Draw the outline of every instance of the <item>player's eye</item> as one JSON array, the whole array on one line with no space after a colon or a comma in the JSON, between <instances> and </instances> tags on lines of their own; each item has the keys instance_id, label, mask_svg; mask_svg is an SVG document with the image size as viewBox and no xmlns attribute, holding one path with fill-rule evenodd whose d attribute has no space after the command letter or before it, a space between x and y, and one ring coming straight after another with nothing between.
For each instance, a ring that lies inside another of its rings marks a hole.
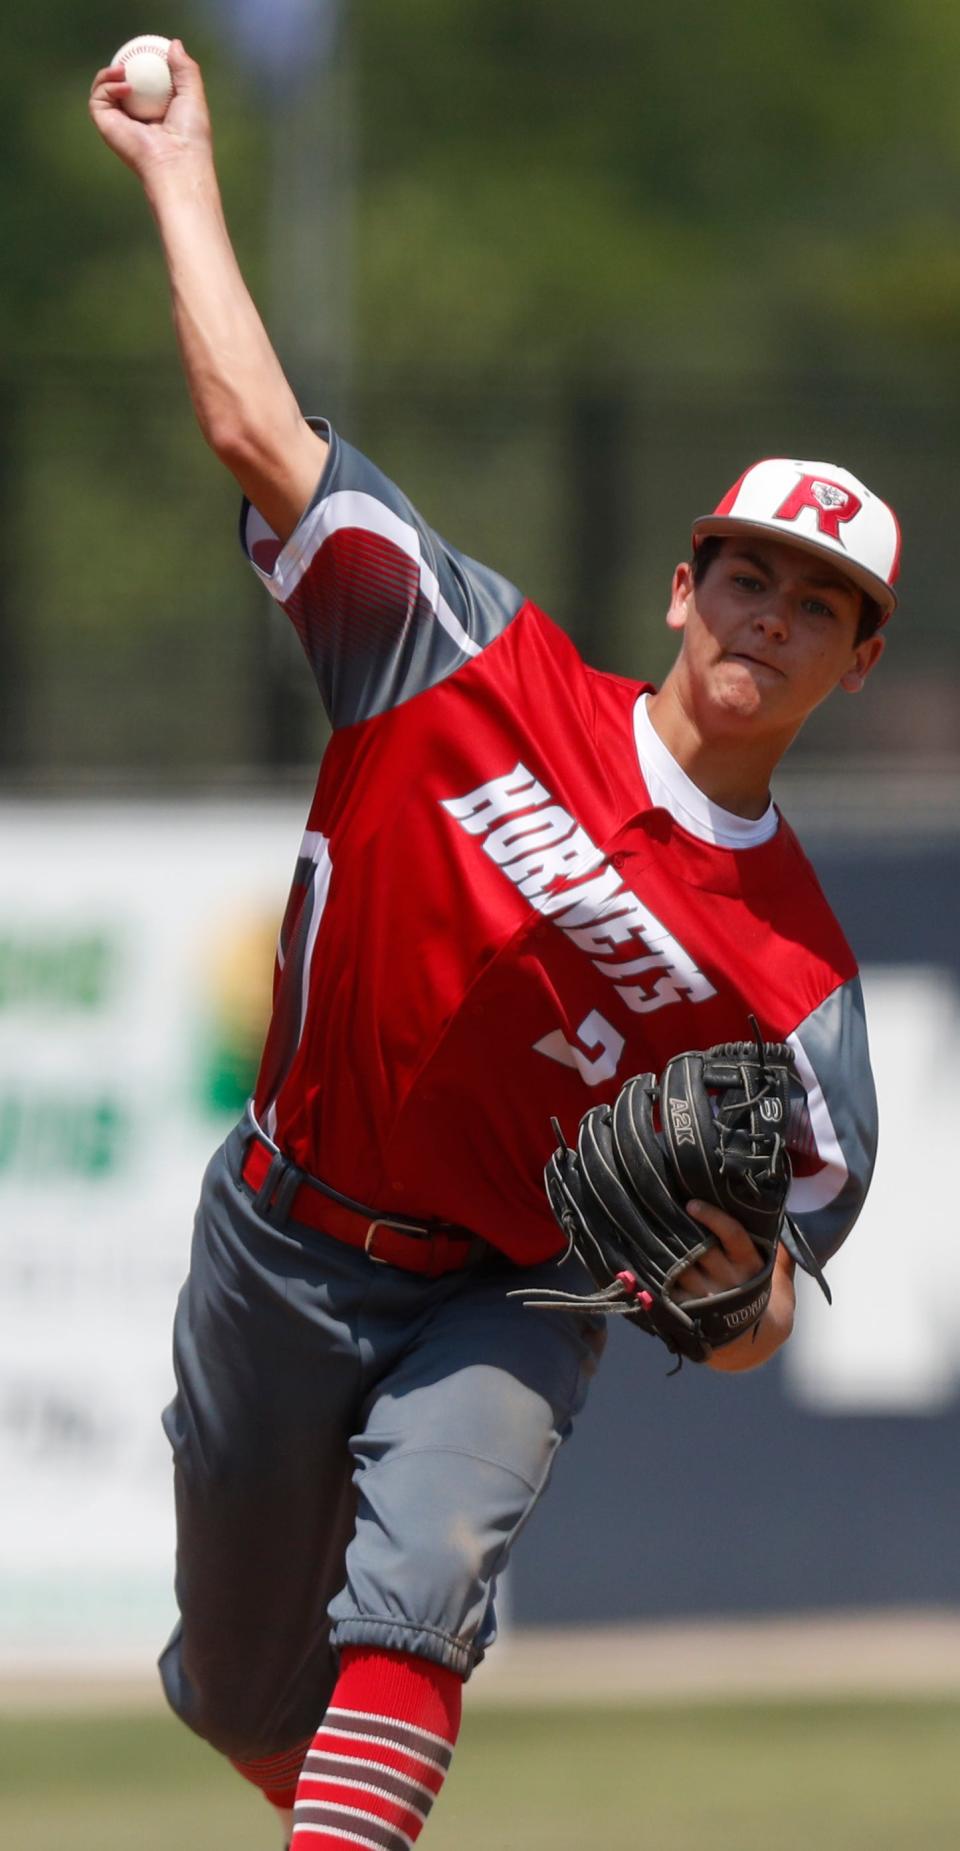
<instances>
[{"instance_id":1,"label":"player's eye","mask_svg":"<svg viewBox=\"0 0 960 1851\"><path fill-rule=\"evenodd\" d=\"M818 599L808 599L804 601L803 607L809 614L831 618L836 614L832 606Z\"/></svg>"},{"instance_id":2,"label":"player's eye","mask_svg":"<svg viewBox=\"0 0 960 1851\"><path fill-rule=\"evenodd\" d=\"M764 582L756 576L746 573L740 572L733 575L733 581L740 589L750 592L761 592L764 588Z\"/></svg>"}]
</instances>

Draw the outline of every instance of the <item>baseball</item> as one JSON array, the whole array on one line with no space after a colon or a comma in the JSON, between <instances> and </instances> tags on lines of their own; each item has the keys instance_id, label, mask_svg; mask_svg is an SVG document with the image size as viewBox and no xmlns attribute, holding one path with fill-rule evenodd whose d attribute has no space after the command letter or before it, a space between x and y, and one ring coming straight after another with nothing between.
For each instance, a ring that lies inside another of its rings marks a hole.
<instances>
[{"instance_id":1,"label":"baseball","mask_svg":"<svg viewBox=\"0 0 960 1851\"><path fill-rule=\"evenodd\" d=\"M167 59L170 39L157 35L141 35L124 44L115 55L113 64L123 66L126 80L131 86L131 93L123 102L124 110L133 118L146 122L162 120L173 92L172 80Z\"/></svg>"}]
</instances>

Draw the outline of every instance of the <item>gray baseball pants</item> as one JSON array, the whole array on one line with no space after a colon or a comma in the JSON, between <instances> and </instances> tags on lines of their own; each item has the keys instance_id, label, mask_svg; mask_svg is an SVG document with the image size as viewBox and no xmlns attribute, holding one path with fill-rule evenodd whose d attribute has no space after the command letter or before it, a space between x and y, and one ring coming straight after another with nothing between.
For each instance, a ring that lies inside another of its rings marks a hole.
<instances>
[{"instance_id":1,"label":"gray baseball pants","mask_svg":"<svg viewBox=\"0 0 960 1851\"><path fill-rule=\"evenodd\" d=\"M250 1123L240 1123L208 1166L195 1223L190 1273L179 1300L173 1337L177 1393L163 1420L174 1454L178 1542L176 1584L180 1621L160 1661L168 1701L189 1726L234 1759L257 1759L298 1744L318 1728L336 1681L337 1649L350 1644L422 1655L467 1677L495 1635L494 1591L513 1544L547 1483L554 1457L582 1403L604 1345L602 1320L574 1313L533 1311L506 1295L519 1287L588 1285L574 1260L519 1270L493 1252L468 1270L431 1281L376 1261L343 1243L291 1223L277 1225L256 1212L239 1172Z\"/></svg>"}]
</instances>

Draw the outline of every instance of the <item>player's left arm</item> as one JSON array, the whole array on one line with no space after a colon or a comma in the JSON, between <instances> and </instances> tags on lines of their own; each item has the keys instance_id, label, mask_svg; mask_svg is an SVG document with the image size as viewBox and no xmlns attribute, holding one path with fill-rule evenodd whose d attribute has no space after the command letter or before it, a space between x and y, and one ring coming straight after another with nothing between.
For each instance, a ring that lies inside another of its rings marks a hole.
<instances>
[{"instance_id":1,"label":"player's left arm","mask_svg":"<svg viewBox=\"0 0 960 1851\"><path fill-rule=\"evenodd\" d=\"M874 1166L877 1138L876 1096L871 1069L861 986L856 975L837 987L788 1037L803 1090L799 1117L789 1137L795 1174L787 1204L789 1216L777 1256L769 1304L754 1330L713 1353L709 1365L720 1372L741 1372L765 1362L789 1339L794 1323L796 1262L809 1271L823 1266L849 1234L863 1206ZM718 1243L685 1275L682 1284L695 1296L741 1284L759 1271L757 1253L747 1233L736 1221L712 1205L699 1204L689 1212L716 1236Z\"/></svg>"},{"instance_id":2,"label":"player's left arm","mask_svg":"<svg viewBox=\"0 0 960 1851\"><path fill-rule=\"evenodd\" d=\"M855 974L840 985L787 1036L802 1089L798 1112L787 1134L794 1178L788 1198L784 1243L804 1271L814 1271L825 1266L853 1230L866 1198L875 1166L878 1137L878 1114L861 983Z\"/></svg>"}]
</instances>

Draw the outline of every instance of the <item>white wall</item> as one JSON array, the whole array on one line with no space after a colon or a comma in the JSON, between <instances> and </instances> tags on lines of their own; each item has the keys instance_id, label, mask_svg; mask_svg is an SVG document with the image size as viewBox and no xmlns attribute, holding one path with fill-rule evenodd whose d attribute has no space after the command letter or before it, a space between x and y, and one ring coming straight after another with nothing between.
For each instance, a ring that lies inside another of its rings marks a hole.
<instances>
[{"instance_id":1,"label":"white wall","mask_svg":"<svg viewBox=\"0 0 960 1851\"><path fill-rule=\"evenodd\" d=\"M833 1413L939 1413L949 1405L960 1386L960 1211L957 1187L951 1176L951 1151L960 1149L960 1081L952 1054L960 1045L960 990L951 972L918 964L866 968L864 989L880 1112L880 1152L870 1195L852 1237L828 1267L834 1305L829 1309L816 1289L804 1281L801 1314L785 1358L786 1381L799 1402L813 1411Z\"/></svg>"}]
</instances>

